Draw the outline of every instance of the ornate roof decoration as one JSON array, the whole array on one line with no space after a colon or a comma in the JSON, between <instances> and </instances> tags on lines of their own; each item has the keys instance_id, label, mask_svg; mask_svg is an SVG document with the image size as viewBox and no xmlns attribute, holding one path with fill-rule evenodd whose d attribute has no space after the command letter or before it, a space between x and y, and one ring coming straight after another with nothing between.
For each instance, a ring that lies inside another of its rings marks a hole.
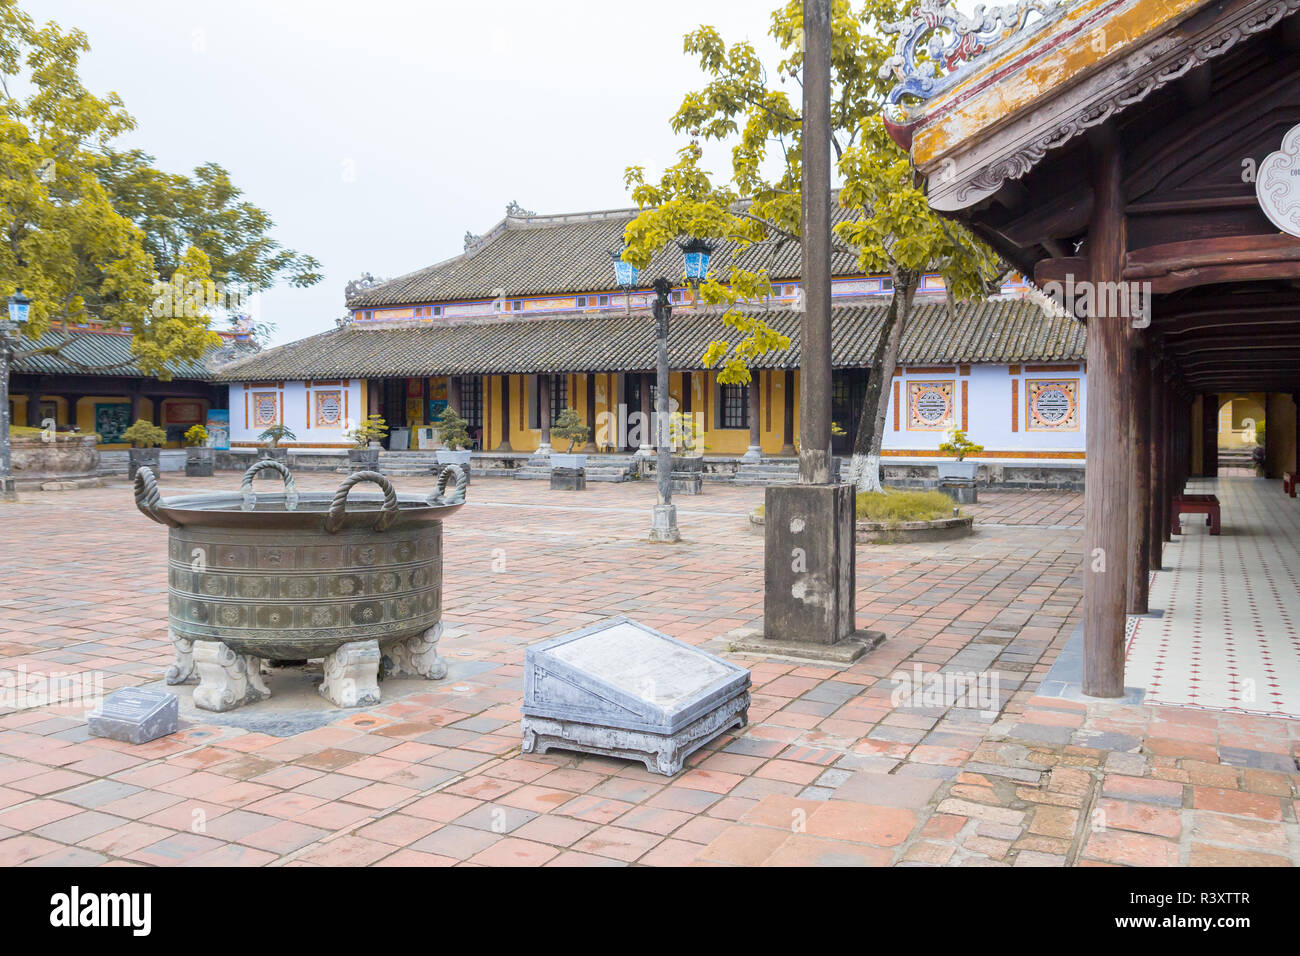
<instances>
[{"instance_id":1,"label":"ornate roof decoration","mask_svg":"<svg viewBox=\"0 0 1300 956\"><path fill-rule=\"evenodd\" d=\"M879 73L881 80L894 76L900 81L887 96L887 109L895 122L906 119L907 108L902 101L905 96L914 96L924 103L953 87L963 76L962 64L975 60L995 44L1021 33L1027 25L1031 14L1039 14L1038 26L1064 5L1065 0L1018 0L1017 4L986 9L982 4L976 6L972 16L965 16L950 0L921 0L907 19L883 24L884 33L898 34L894 55L883 64ZM923 59L918 60L918 48L927 34L929 38Z\"/></svg>"},{"instance_id":2,"label":"ornate roof decoration","mask_svg":"<svg viewBox=\"0 0 1300 956\"><path fill-rule=\"evenodd\" d=\"M908 152L926 180L930 207L946 212L964 209L997 192L1005 182L1023 177L1049 153L1146 99L1152 94L1300 10L1300 0L1061 0L994 11L1009 30L989 45L988 29L991 13L967 19L966 61L954 49L951 74L937 75L945 47L939 44L935 60L916 64L918 44L929 31L956 28L958 14L939 0L921 0L910 20L889 26L901 33L896 60L901 81L917 74L909 89L901 84L890 96L913 101L888 105L884 120L893 139ZM1043 17L1026 28L1024 17L1036 10ZM931 85L923 84L925 69L932 70ZM945 28L943 16L953 17L953 26Z\"/></svg>"},{"instance_id":3,"label":"ornate roof decoration","mask_svg":"<svg viewBox=\"0 0 1300 956\"><path fill-rule=\"evenodd\" d=\"M535 211L525 209L517 203L517 201L511 200L506 207L506 214L507 218L531 218L537 215Z\"/></svg>"},{"instance_id":4,"label":"ornate roof decoration","mask_svg":"<svg viewBox=\"0 0 1300 956\"><path fill-rule=\"evenodd\" d=\"M377 278L367 271L362 273L358 278L349 281L345 287L345 301L350 300L362 292L386 281L381 278Z\"/></svg>"}]
</instances>

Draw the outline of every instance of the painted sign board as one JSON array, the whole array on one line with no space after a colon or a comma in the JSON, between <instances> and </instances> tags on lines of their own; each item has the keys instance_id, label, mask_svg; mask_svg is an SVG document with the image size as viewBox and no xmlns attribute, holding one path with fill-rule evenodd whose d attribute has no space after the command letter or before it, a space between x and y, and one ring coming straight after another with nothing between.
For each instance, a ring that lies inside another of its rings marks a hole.
<instances>
[{"instance_id":1,"label":"painted sign board","mask_svg":"<svg viewBox=\"0 0 1300 956\"><path fill-rule=\"evenodd\" d=\"M207 413L205 427L208 433L208 446L218 450L229 450L230 434L229 409L209 409Z\"/></svg>"}]
</instances>

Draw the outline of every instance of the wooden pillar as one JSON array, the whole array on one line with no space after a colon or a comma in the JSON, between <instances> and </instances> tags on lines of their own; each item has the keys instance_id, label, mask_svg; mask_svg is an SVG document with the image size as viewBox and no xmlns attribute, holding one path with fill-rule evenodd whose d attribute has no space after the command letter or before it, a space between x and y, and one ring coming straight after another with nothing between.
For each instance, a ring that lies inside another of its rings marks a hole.
<instances>
[{"instance_id":1,"label":"wooden pillar","mask_svg":"<svg viewBox=\"0 0 1300 956\"><path fill-rule=\"evenodd\" d=\"M28 393L25 414L25 423L27 427L35 428L39 428L41 419L40 412L40 402L42 394L42 386L38 385Z\"/></svg>"},{"instance_id":2,"label":"wooden pillar","mask_svg":"<svg viewBox=\"0 0 1300 956\"><path fill-rule=\"evenodd\" d=\"M501 377L501 388L502 402L501 413L502 433L501 440L497 447L496 451L513 451L510 443L511 425L511 411L512 405L510 391L511 376L504 373Z\"/></svg>"},{"instance_id":3,"label":"wooden pillar","mask_svg":"<svg viewBox=\"0 0 1300 956\"><path fill-rule=\"evenodd\" d=\"M749 434L749 447L761 449L761 371L753 370L751 380L747 388L747 395Z\"/></svg>"},{"instance_id":4,"label":"wooden pillar","mask_svg":"<svg viewBox=\"0 0 1300 956\"><path fill-rule=\"evenodd\" d=\"M596 444L597 433L596 388L596 374L589 373L584 376L586 392L586 424L589 430L589 439L583 451L597 452L599 450ZM613 381L611 376L610 389L612 398ZM612 400L609 404L613 404Z\"/></svg>"},{"instance_id":5,"label":"wooden pillar","mask_svg":"<svg viewBox=\"0 0 1300 956\"><path fill-rule=\"evenodd\" d=\"M655 443L651 404L651 398L653 382L650 373L640 373L640 395L641 433L640 448L647 448L653 447Z\"/></svg>"},{"instance_id":6,"label":"wooden pillar","mask_svg":"<svg viewBox=\"0 0 1300 956\"><path fill-rule=\"evenodd\" d=\"M1088 320L1087 355L1088 383L1086 453L1083 632L1084 638L1083 693L1096 697L1116 698L1124 695L1124 652L1129 546L1128 501L1131 481L1129 419L1131 402L1129 320L1125 315L1109 315L1107 296L1095 294ZM1090 168L1093 198L1087 245L1090 273L1088 277L1094 291L1122 281L1126 252L1122 155L1113 129L1103 128L1092 146Z\"/></svg>"},{"instance_id":7,"label":"wooden pillar","mask_svg":"<svg viewBox=\"0 0 1300 956\"><path fill-rule=\"evenodd\" d=\"M1295 431L1293 451L1294 456L1291 470L1294 472L1300 472L1300 392L1291 394L1292 400L1295 406Z\"/></svg>"},{"instance_id":8,"label":"wooden pillar","mask_svg":"<svg viewBox=\"0 0 1300 956\"><path fill-rule=\"evenodd\" d=\"M539 400L539 423L541 435L541 446L550 446L550 430L551 424L550 411L552 388L552 377L548 374L538 374L536 378Z\"/></svg>"},{"instance_id":9,"label":"wooden pillar","mask_svg":"<svg viewBox=\"0 0 1300 956\"><path fill-rule=\"evenodd\" d=\"M458 414L462 413L461 401L462 403L461 380L459 376L449 376L447 392L449 406L455 410Z\"/></svg>"},{"instance_id":10,"label":"wooden pillar","mask_svg":"<svg viewBox=\"0 0 1300 956\"><path fill-rule=\"evenodd\" d=\"M1126 609L1128 614L1144 614L1148 613L1151 554L1151 462L1149 450L1151 437L1150 367L1146 329L1132 328L1131 333L1131 400L1129 404L1130 456L1132 478L1129 499L1129 578L1126 595Z\"/></svg>"},{"instance_id":11,"label":"wooden pillar","mask_svg":"<svg viewBox=\"0 0 1300 956\"><path fill-rule=\"evenodd\" d=\"M1149 459L1149 509L1148 554L1149 566L1157 571L1163 568L1163 543L1164 539L1162 511L1167 511L1163 451L1167 441L1166 428L1163 412L1162 377L1164 369L1162 363L1153 358L1149 366L1147 399L1150 411L1150 440L1147 451Z\"/></svg>"},{"instance_id":12,"label":"wooden pillar","mask_svg":"<svg viewBox=\"0 0 1300 956\"><path fill-rule=\"evenodd\" d=\"M1219 399L1216 393L1202 394L1203 464L1202 473L1205 477L1216 478L1218 471L1218 439Z\"/></svg>"},{"instance_id":13,"label":"wooden pillar","mask_svg":"<svg viewBox=\"0 0 1300 956\"><path fill-rule=\"evenodd\" d=\"M71 427L77 426L78 422L78 408L79 402L82 396L77 394L66 394L63 396L66 407L66 424Z\"/></svg>"},{"instance_id":14,"label":"wooden pillar","mask_svg":"<svg viewBox=\"0 0 1300 956\"><path fill-rule=\"evenodd\" d=\"M142 396L140 391L137 387L129 393L130 412L129 417L130 420L128 424L134 424L140 417L140 409Z\"/></svg>"},{"instance_id":15,"label":"wooden pillar","mask_svg":"<svg viewBox=\"0 0 1300 956\"><path fill-rule=\"evenodd\" d=\"M1165 422L1165 448L1161 455L1165 476L1165 501L1161 508L1160 523L1162 541L1174 541L1173 525L1170 524L1169 513L1170 503L1179 489L1175 488L1174 466L1175 454L1174 447L1178 441L1178 423L1174 419L1174 390L1170 383L1171 369L1166 369L1165 375L1161 377L1161 417Z\"/></svg>"},{"instance_id":16,"label":"wooden pillar","mask_svg":"<svg viewBox=\"0 0 1300 956\"><path fill-rule=\"evenodd\" d=\"M786 369L783 394L784 398L783 429L783 444L780 454L784 456L792 456L796 454L793 442L794 430L794 372Z\"/></svg>"}]
</instances>

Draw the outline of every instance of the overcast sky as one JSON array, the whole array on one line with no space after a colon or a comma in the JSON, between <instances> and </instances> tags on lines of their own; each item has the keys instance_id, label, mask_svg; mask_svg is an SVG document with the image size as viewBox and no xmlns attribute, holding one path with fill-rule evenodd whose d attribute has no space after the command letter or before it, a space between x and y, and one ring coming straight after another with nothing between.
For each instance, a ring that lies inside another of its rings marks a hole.
<instances>
[{"instance_id":1,"label":"overcast sky","mask_svg":"<svg viewBox=\"0 0 1300 956\"><path fill-rule=\"evenodd\" d=\"M84 29L93 45L82 74L92 92L119 92L140 126L126 141L154 154L164 170L186 172L205 160L223 164L249 199L271 212L279 242L319 258L326 278L308 290L278 288L260 298L261 317L276 324L275 344L324 330L343 313L343 285L364 271L389 278L461 253L466 229L481 234L500 219L510 199L541 214L631 206L621 175L628 164L642 164L657 175L686 141L667 126L685 91L700 86L702 73L682 51L682 36L702 22L716 26L728 42L746 37L767 52L776 49L766 34L772 0L664 0L635 4L614 0L457 0L309 0L27 0L22 6L35 18ZM708 168L723 173L728 154L714 152Z\"/></svg>"}]
</instances>

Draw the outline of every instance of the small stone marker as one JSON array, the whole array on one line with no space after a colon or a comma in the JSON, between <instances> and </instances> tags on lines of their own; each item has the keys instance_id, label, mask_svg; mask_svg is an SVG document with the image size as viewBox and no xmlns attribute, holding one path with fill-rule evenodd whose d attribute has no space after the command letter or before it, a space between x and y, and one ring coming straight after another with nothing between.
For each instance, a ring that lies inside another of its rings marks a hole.
<instances>
[{"instance_id":1,"label":"small stone marker","mask_svg":"<svg viewBox=\"0 0 1300 956\"><path fill-rule=\"evenodd\" d=\"M523 751L542 753L555 748L643 761L649 771L672 776L681 770L687 756L728 729L746 725L751 679L746 669L628 619L618 618L534 645L526 650L523 713Z\"/></svg>"},{"instance_id":2,"label":"small stone marker","mask_svg":"<svg viewBox=\"0 0 1300 956\"><path fill-rule=\"evenodd\" d=\"M178 697L162 691L142 688L126 688L116 691L105 698L100 708L90 713L87 718L89 733L93 736L103 737L133 744L141 744L175 732L178 728Z\"/></svg>"}]
</instances>

